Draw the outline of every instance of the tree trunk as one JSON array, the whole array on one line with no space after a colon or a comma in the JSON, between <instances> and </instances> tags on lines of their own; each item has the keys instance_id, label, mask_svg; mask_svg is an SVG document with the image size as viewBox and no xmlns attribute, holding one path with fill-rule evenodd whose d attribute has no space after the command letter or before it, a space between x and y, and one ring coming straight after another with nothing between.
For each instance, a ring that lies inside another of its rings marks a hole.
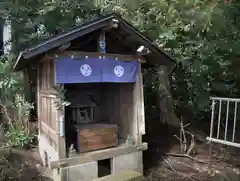
<instances>
[{"instance_id":1,"label":"tree trunk","mask_svg":"<svg viewBox=\"0 0 240 181\"><path fill-rule=\"evenodd\" d=\"M160 116L160 121L164 124L168 124L176 126L178 126L180 125L180 121L175 114L173 104L171 97L171 89L169 83L169 71L167 67L161 66L160 66L157 71L159 82L159 89L158 87L159 95L158 93L159 99L159 108L161 113Z\"/></svg>"}]
</instances>

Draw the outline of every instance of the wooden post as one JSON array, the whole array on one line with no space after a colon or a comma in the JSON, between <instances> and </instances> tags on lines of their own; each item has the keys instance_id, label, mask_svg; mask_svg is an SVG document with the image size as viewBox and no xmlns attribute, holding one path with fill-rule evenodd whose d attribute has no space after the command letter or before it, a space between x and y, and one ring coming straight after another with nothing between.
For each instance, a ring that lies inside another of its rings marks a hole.
<instances>
[{"instance_id":1,"label":"wooden post","mask_svg":"<svg viewBox=\"0 0 240 181\"><path fill-rule=\"evenodd\" d=\"M58 136L57 143L57 150L59 155L59 159L67 158L66 157L66 139L65 135L61 135L61 130L60 126L63 126L61 125L60 124L61 121L66 121L64 120L65 118L65 106L63 105L60 110L55 109L56 113L56 130L58 133L57 138ZM53 71L54 73L54 85L56 85L56 61L57 60L53 59L54 67L53 65L54 69ZM65 129L64 130L65 132Z\"/></svg>"},{"instance_id":2,"label":"wooden post","mask_svg":"<svg viewBox=\"0 0 240 181\"><path fill-rule=\"evenodd\" d=\"M106 53L106 46L105 33L106 32L102 31L99 37L98 48L99 53Z\"/></svg>"},{"instance_id":3,"label":"wooden post","mask_svg":"<svg viewBox=\"0 0 240 181\"><path fill-rule=\"evenodd\" d=\"M211 172L212 166L212 153L213 145L211 141L209 143L209 163L208 168Z\"/></svg>"},{"instance_id":4,"label":"wooden post","mask_svg":"<svg viewBox=\"0 0 240 181\"><path fill-rule=\"evenodd\" d=\"M42 120L41 115L41 109L40 107L42 102L40 102L40 70L41 72L40 67L38 67L37 70L37 111L38 127L38 131L40 135L41 129L41 118Z\"/></svg>"},{"instance_id":5,"label":"wooden post","mask_svg":"<svg viewBox=\"0 0 240 181\"><path fill-rule=\"evenodd\" d=\"M210 137L211 139L213 135L214 121L214 116L215 104L215 100L212 100L212 105L211 109L212 107L211 120L210 133ZM212 144L210 140L209 145L209 166L208 164L209 170L211 170L212 166Z\"/></svg>"}]
</instances>

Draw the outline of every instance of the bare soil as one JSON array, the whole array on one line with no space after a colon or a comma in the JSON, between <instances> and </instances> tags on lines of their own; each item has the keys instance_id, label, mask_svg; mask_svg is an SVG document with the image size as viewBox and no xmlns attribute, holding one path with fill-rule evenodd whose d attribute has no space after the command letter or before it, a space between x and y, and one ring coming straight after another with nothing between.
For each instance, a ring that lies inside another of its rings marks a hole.
<instances>
[{"instance_id":1,"label":"bare soil","mask_svg":"<svg viewBox=\"0 0 240 181\"><path fill-rule=\"evenodd\" d=\"M176 156L172 156L172 154L181 154L179 141L173 136L179 133L179 128L169 128L162 125L157 127L157 132L152 131L151 135L147 135L144 139L148 142L149 146L148 150L144 152L144 173L149 181L186 181L190 180L195 181L240 181L240 149L237 149L226 147L219 145L214 145L213 150L212 170L209 169L209 145L205 140L207 135L203 132L199 132L199 130L191 129L190 131L195 135L196 145L191 156L204 163L197 162L186 157ZM9 160L14 168L18 169L21 173L21 178L17 181L52 181L49 177L50 173L48 169L42 167L39 155L37 149L27 151L25 150L14 149Z\"/></svg>"},{"instance_id":2,"label":"bare soil","mask_svg":"<svg viewBox=\"0 0 240 181\"><path fill-rule=\"evenodd\" d=\"M37 149L28 150L18 149L12 149L12 153L10 155L8 160L11 164L13 169L19 171L20 177L18 180L19 181L51 181L53 180L49 178L50 174L50 173L49 169L43 168L41 165L40 157L38 153Z\"/></svg>"},{"instance_id":3,"label":"bare soil","mask_svg":"<svg viewBox=\"0 0 240 181\"><path fill-rule=\"evenodd\" d=\"M198 161L195 161L184 156L172 156L176 154L182 155L180 148L180 143L174 136L175 134L179 134L179 128L170 128L165 126L167 125L162 125L158 130L155 135L147 135L145 140L149 142L149 146L148 150L144 154L144 166L145 174L149 181L185 181L189 180L196 181L236 181L240 180L240 149L229 148L218 145L213 145L213 153L212 166L209 170L209 145L206 141L206 137L207 135L203 132L201 132L197 129L191 128L189 131L195 135L196 147L195 145L194 150L191 156ZM149 138L155 138L149 140Z\"/></svg>"}]
</instances>

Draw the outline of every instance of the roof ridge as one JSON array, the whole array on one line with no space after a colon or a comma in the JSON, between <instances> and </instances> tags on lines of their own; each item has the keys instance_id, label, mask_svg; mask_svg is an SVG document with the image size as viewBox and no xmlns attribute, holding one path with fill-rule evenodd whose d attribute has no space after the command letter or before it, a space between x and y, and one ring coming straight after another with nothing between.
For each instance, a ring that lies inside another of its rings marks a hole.
<instances>
[{"instance_id":1,"label":"roof ridge","mask_svg":"<svg viewBox=\"0 0 240 181\"><path fill-rule=\"evenodd\" d=\"M88 21L87 20L77 25L71 27L66 30L63 31L54 35L52 35L49 37L45 39L41 40L42 41L34 45L21 51L23 53L28 52L26 51L31 51L31 50L36 48L40 46L42 46L40 45L45 43L40 43L42 42L46 42L50 40L63 35L67 33L66 32L72 31L92 23L99 20L104 19L108 19L113 18L115 17L120 18L120 17L113 13L103 16L101 16L97 18L93 18L92 20Z\"/></svg>"}]
</instances>

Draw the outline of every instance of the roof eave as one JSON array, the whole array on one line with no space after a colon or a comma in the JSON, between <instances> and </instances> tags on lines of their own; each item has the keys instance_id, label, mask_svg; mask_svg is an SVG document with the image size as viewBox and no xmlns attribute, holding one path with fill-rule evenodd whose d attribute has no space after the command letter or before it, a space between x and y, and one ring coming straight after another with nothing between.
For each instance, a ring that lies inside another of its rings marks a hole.
<instances>
[{"instance_id":1,"label":"roof eave","mask_svg":"<svg viewBox=\"0 0 240 181\"><path fill-rule=\"evenodd\" d=\"M140 33L132 26L126 21L122 19L120 19L120 20L124 26L126 26L125 30L131 32L129 33L134 34L138 36L138 38L141 42L141 43L150 49L160 57L166 57L163 59L170 61L172 65L173 64L176 64L176 61L172 58L171 57L171 56L167 54L162 50L159 49L161 48L156 47L152 42Z\"/></svg>"},{"instance_id":2,"label":"roof eave","mask_svg":"<svg viewBox=\"0 0 240 181\"><path fill-rule=\"evenodd\" d=\"M120 26L127 32L132 35L136 37L136 41L138 41L144 46L149 48L155 54L159 57L159 64L163 64L168 65L176 64L176 61L164 52L157 47L148 39L144 36L142 34L126 21L120 17L116 15L110 15L96 21L90 21L90 23L70 30L70 31L49 39L42 43L36 46L19 53L18 57L14 66L14 70L16 71L22 69L21 60L27 60L32 58L45 52L55 48L65 43L73 40L77 38L85 35L92 32L105 27L109 25L109 21L113 19L117 19L119 22L119 26Z\"/></svg>"}]
</instances>

